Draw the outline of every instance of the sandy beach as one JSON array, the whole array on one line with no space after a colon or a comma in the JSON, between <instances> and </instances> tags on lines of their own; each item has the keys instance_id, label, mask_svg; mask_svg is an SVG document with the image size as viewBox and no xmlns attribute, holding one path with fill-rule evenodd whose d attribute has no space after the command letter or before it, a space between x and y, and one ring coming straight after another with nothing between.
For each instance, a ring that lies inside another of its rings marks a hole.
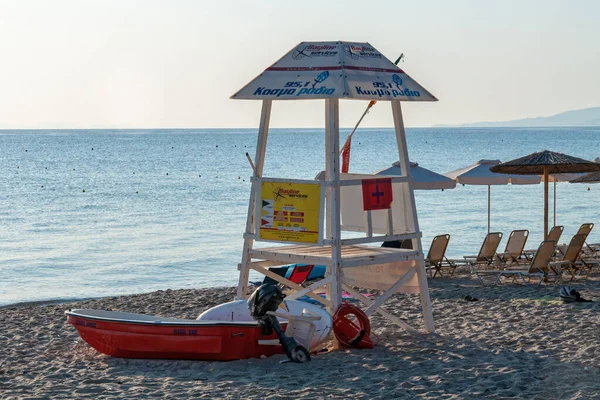
<instances>
[{"instance_id":1,"label":"sandy beach","mask_svg":"<svg viewBox=\"0 0 600 400\"><path fill-rule=\"evenodd\" d=\"M321 399L340 398L378 399L417 398L437 399L512 398L543 399L592 399L600 397L600 280L596 277L585 282L569 283L594 303L562 303L558 296L559 285L544 285L540 287L509 284L496 287L481 287L467 275L429 281L437 334L411 336L377 315L370 318L381 343L374 350L347 350L316 355L309 364L279 364L285 356L224 362L117 359L100 354L81 340L73 327L66 323L64 311L70 308L99 308L185 318L194 318L205 309L233 298L234 288L217 288L201 290L167 290L144 294L51 305L27 305L0 309L0 399L61 399L84 398L112 399L173 398ZM419 325L421 316L417 295L397 295L385 306L388 310ZM466 295L474 296L479 301L464 301Z\"/></svg>"}]
</instances>

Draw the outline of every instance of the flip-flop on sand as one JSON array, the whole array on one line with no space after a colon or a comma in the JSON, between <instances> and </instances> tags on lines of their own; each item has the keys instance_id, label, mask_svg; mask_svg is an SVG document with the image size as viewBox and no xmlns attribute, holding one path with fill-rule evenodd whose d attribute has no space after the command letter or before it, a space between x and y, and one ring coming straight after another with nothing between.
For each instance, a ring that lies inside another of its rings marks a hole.
<instances>
[{"instance_id":1,"label":"flip-flop on sand","mask_svg":"<svg viewBox=\"0 0 600 400\"><path fill-rule=\"evenodd\" d=\"M565 302L592 302L592 300L585 299L581 297L580 293L574 289L572 289L567 286L565 286L560 288L560 298Z\"/></svg>"}]
</instances>

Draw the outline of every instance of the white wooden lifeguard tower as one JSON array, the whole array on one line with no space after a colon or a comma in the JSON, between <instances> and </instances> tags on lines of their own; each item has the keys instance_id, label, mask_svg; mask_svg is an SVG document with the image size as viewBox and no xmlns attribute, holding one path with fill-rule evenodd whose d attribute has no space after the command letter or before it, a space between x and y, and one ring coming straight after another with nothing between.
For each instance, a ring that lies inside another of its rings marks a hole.
<instances>
[{"instance_id":1,"label":"white wooden lifeguard tower","mask_svg":"<svg viewBox=\"0 0 600 400\"><path fill-rule=\"evenodd\" d=\"M339 42L302 42L231 97L235 99L262 100L262 110L253 169L253 173L237 295L238 300L246 298L250 270L255 270L295 290L288 298L296 298L307 295L325 305L333 314L342 303L342 288L364 303L367 316L376 311L410 332L418 331L406 322L384 310L381 306L395 292L420 293L425 332L435 332L424 264L421 236L410 178L409 161L400 101L437 101L436 98L368 43ZM325 99L325 179L320 181L281 179L263 176L263 170L272 102L276 100L308 100ZM407 176L383 178L370 175L340 173L339 120L339 99L389 101L391 105L401 168ZM268 267L298 263L326 266L325 278L304 288L272 272ZM412 249L377 247L378 242L412 239ZM375 299L363 296L355 287L381 290L382 294ZM278 243L275 247L254 248L254 241L270 241ZM342 238L342 231L365 232L363 237ZM326 299L312 292L324 285Z\"/></svg>"}]
</instances>

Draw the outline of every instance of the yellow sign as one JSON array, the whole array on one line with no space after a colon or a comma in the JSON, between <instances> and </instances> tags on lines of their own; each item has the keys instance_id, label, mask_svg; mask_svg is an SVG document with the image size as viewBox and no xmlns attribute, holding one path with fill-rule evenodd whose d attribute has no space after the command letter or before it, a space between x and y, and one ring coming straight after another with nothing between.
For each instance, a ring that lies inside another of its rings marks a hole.
<instances>
[{"instance_id":1,"label":"yellow sign","mask_svg":"<svg viewBox=\"0 0 600 400\"><path fill-rule=\"evenodd\" d=\"M259 233L259 239L286 242L309 243L320 243L320 228L322 224L321 205L321 186L317 183L293 183L282 181L275 182L271 181L262 181L257 213L257 229Z\"/></svg>"}]
</instances>

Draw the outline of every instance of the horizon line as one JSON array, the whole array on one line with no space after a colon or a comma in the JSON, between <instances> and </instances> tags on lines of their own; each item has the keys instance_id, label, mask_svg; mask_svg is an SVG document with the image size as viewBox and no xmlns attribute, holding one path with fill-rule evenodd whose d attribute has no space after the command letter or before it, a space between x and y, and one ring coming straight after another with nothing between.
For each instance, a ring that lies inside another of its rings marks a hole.
<instances>
[{"instance_id":1,"label":"horizon line","mask_svg":"<svg viewBox=\"0 0 600 400\"><path fill-rule=\"evenodd\" d=\"M82 128L4 128L0 127L0 132L7 131L49 131L53 130L74 131L87 130L91 131L110 130L120 131L135 130L151 130L155 131L162 130L241 130L258 129L258 127L168 127L152 128L148 127L128 128L104 127ZM517 125L513 126L473 126L451 125L432 125L430 126L405 126L405 129L449 128L456 129L482 129L480 128L493 129L522 128L600 128L600 125L565 125L521 126ZM283 129L293 129L310 130L325 129L325 127L272 127L268 130ZM393 127L373 127L363 127L360 129L396 129ZM340 129L354 129L353 125L346 127L340 127Z\"/></svg>"}]
</instances>

